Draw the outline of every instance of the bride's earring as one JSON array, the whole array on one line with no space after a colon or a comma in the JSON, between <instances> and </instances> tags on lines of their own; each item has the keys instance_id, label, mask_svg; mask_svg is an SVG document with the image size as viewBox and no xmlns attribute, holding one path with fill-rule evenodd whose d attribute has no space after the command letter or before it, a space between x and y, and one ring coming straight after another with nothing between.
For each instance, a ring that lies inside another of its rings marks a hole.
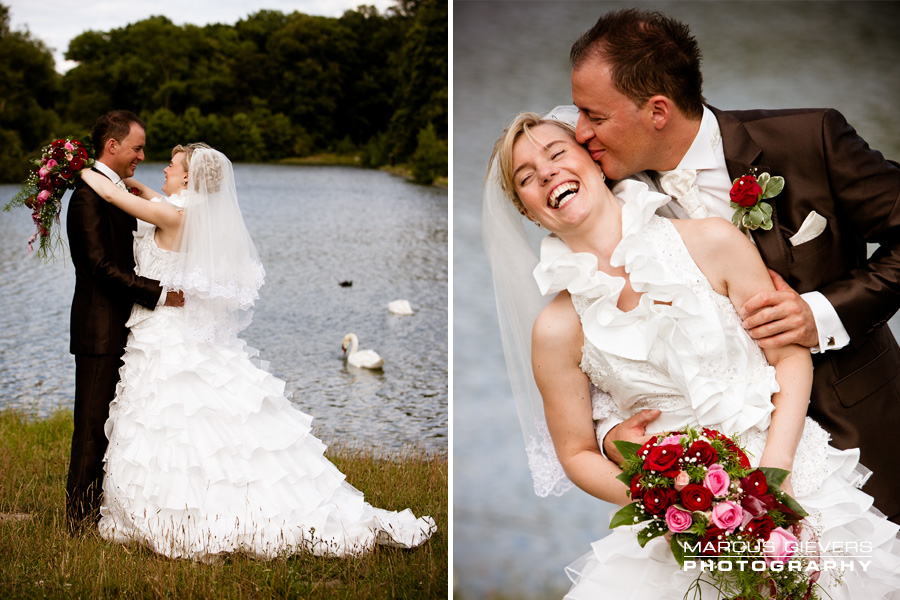
<instances>
[{"instance_id":1,"label":"bride's earring","mask_svg":"<svg viewBox=\"0 0 900 600\"><path fill-rule=\"evenodd\" d=\"M187 188L186 187L188 186L188 180L186 176L183 181L183 187Z\"/></svg>"}]
</instances>

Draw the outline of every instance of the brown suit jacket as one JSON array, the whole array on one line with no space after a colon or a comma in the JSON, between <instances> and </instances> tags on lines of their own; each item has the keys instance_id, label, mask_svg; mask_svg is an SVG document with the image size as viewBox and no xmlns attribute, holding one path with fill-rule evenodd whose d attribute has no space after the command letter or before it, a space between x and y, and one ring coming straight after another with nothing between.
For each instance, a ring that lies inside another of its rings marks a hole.
<instances>
[{"instance_id":1,"label":"brown suit jacket","mask_svg":"<svg viewBox=\"0 0 900 600\"><path fill-rule=\"evenodd\" d=\"M890 516L900 514L900 445L896 441L900 427L900 349L886 323L900 307L900 165L873 151L837 111L825 109L722 111L712 108L720 126L729 176L733 179L749 173L750 166L785 179L784 191L772 200L774 226L770 231L758 230L752 234L767 265L780 273L799 294L818 289L834 306L852 341L846 348L813 355L815 373L809 414L831 433L834 446L841 448L860 447L862 463L875 472L864 490L876 497L876 506ZM829 222L825 231L813 240L794 247L788 241L813 209ZM867 259L867 243L881 244L878 250Z\"/></svg>"},{"instance_id":2,"label":"brown suit jacket","mask_svg":"<svg viewBox=\"0 0 900 600\"><path fill-rule=\"evenodd\" d=\"M75 289L71 311L71 324L70 353L79 355L121 354L125 346L128 332L125 326L135 302L153 310L157 304L163 290L157 281L138 276L134 274L133 232L136 228L136 219L99 197L90 187L79 181L69 203L66 222L70 250L76 273Z\"/></svg>"}]
</instances>

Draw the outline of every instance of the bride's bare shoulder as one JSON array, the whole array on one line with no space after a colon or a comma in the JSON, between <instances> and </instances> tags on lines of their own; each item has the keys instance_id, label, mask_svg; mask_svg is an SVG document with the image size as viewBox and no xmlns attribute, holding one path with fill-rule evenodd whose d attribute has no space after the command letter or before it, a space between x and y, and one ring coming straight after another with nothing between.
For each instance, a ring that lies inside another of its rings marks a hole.
<instances>
[{"instance_id":1,"label":"bride's bare shoulder","mask_svg":"<svg viewBox=\"0 0 900 600\"><path fill-rule=\"evenodd\" d=\"M552 345L573 343L574 339L580 349L583 342L583 337L580 320L573 306L569 292L563 289L551 301L540 313L536 319L533 327L532 336L533 344Z\"/></svg>"}]
</instances>

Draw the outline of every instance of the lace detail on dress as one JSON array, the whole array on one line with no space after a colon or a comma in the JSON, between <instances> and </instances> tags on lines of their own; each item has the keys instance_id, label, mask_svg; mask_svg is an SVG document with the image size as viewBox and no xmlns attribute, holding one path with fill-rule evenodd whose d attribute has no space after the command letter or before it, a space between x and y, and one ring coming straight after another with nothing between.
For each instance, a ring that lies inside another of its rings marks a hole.
<instances>
[{"instance_id":1,"label":"lace detail on dress","mask_svg":"<svg viewBox=\"0 0 900 600\"><path fill-rule=\"evenodd\" d=\"M535 493L542 498L550 495L561 496L572 488L573 484L568 480L555 452L546 422L537 422L537 433L539 437L528 440L526 444L526 449L529 466L533 476Z\"/></svg>"}]
</instances>

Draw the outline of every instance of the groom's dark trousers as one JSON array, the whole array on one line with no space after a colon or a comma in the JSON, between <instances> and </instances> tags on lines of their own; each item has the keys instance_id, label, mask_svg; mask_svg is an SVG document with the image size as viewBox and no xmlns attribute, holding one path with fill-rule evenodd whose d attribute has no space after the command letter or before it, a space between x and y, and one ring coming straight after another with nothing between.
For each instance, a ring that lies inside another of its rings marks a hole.
<instances>
[{"instance_id":1,"label":"groom's dark trousers","mask_svg":"<svg viewBox=\"0 0 900 600\"><path fill-rule=\"evenodd\" d=\"M797 293L819 291L829 300L851 338L848 347L813 355L814 379L809 414L832 435L832 443L839 448L860 448L861 463L875 472L863 490L875 497L875 506L897 522L900 513L900 349L886 323L900 307L900 165L871 149L837 111L825 109L722 111L712 108L721 130L728 174L733 179L749 173L751 167L785 178L784 191L770 201L774 209L772 230L754 230L753 237L767 266L780 273ZM826 218L827 228L812 240L794 247L788 239L797 232L812 210ZM869 258L867 243L881 246Z\"/></svg>"},{"instance_id":2,"label":"groom's dark trousers","mask_svg":"<svg viewBox=\"0 0 900 600\"><path fill-rule=\"evenodd\" d=\"M75 355L76 375L74 430L66 492L66 515L70 530L95 523L99 516L103 471L103 459L107 445L104 428L119 377L118 372L128 333L125 325L135 302L153 310L157 304L163 291L157 281L136 276L134 272L133 241L136 220L101 198L87 186L79 182L69 202L66 222L70 251L76 274L75 290L71 309L70 352Z\"/></svg>"}]
</instances>

